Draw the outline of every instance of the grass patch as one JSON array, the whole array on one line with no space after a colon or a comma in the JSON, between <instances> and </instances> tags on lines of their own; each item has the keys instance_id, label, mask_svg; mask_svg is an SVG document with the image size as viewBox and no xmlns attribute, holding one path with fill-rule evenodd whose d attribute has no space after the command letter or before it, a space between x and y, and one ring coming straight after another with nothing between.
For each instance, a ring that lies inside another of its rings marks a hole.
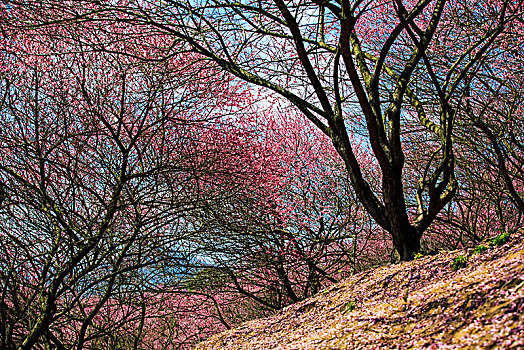
<instances>
[{"instance_id":1,"label":"grass patch","mask_svg":"<svg viewBox=\"0 0 524 350\"><path fill-rule=\"evenodd\" d=\"M415 253L413 255L414 260L417 260L422 258L423 256L424 258L424 254L423 254L419 252Z\"/></svg>"},{"instance_id":2,"label":"grass patch","mask_svg":"<svg viewBox=\"0 0 524 350\"><path fill-rule=\"evenodd\" d=\"M357 306L357 302L355 300L351 300L344 304L343 309L343 313L346 314L355 310Z\"/></svg>"},{"instance_id":3,"label":"grass patch","mask_svg":"<svg viewBox=\"0 0 524 350\"><path fill-rule=\"evenodd\" d=\"M512 231L506 231L495 237L490 240L491 247L492 246L500 246L506 243L509 239L512 233Z\"/></svg>"},{"instance_id":4,"label":"grass patch","mask_svg":"<svg viewBox=\"0 0 524 350\"><path fill-rule=\"evenodd\" d=\"M485 245L482 242L481 244L476 247L475 246L474 252L480 254L489 249L489 246Z\"/></svg>"},{"instance_id":5,"label":"grass patch","mask_svg":"<svg viewBox=\"0 0 524 350\"><path fill-rule=\"evenodd\" d=\"M452 265L452 269L456 271L466 266L468 261L468 257L463 255L459 255L453 259Z\"/></svg>"}]
</instances>

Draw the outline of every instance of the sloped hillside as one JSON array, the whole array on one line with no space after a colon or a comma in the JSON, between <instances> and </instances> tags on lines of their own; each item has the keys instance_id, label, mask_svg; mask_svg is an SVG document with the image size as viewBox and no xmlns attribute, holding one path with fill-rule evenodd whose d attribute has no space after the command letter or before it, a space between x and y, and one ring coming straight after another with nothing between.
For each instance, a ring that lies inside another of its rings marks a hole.
<instances>
[{"instance_id":1,"label":"sloped hillside","mask_svg":"<svg viewBox=\"0 0 524 350\"><path fill-rule=\"evenodd\" d=\"M381 349L524 349L524 229L508 237L485 243L477 248L464 251L444 252L434 256L423 257L411 262L387 266L361 273L325 290L314 297L288 307L271 317L252 321L241 325L237 328L217 335L196 346L197 350L218 349Z\"/></svg>"}]
</instances>

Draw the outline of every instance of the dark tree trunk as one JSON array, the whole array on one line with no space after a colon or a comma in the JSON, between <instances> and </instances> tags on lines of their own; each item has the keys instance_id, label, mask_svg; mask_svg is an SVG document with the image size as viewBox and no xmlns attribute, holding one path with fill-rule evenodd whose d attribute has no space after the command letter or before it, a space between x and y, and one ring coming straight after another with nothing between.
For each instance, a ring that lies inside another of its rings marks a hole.
<instances>
[{"instance_id":1,"label":"dark tree trunk","mask_svg":"<svg viewBox=\"0 0 524 350\"><path fill-rule=\"evenodd\" d=\"M410 225L401 229L390 232L393 238L393 244L395 249L398 253L401 261L408 261L413 260L415 254L420 251L421 246L420 243L422 234L417 229Z\"/></svg>"},{"instance_id":2,"label":"dark tree trunk","mask_svg":"<svg viewBox=\"0 0 524 350\"><path fill-rule=\"evenodd\" d=\"M389 224L387 228L393 239L393 245L398 254L401 261L409 261L413 259L415 253L419 252L420 248L420 242L422 234L422 230L412 224L409 219L405 202L404 189L402 179L403 158L398 160L397 167L393 166L388 171L384 171L382 182L383 199L385 204L385 210L386 218Z\"/></svg>"}]
</instances>

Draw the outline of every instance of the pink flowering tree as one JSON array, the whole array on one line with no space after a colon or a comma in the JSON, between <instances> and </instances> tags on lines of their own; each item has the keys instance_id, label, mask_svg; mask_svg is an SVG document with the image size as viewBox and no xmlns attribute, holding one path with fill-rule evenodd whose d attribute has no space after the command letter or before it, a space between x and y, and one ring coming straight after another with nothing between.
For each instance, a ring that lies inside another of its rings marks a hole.
<instances>
[{"instance_id":1,"label":"pink flowering tree","mask_svg":"<svg viewBox=\"0 0 524 350\"><path fill-rule=\"evenodd\" d=\"M523 174L521 92L522 5L520 1L425 0L295 2L273 1L70 1L2 1L1 9L1 84L5 91L0 102L0 206L1 346L7 348L186 348L207 335L305 298L350 273L388 258L393 248L401 260L410 260L421 248L422 234L426 248L479 242L494 230L506 230L522 223ZM241 80L259 86L249 91Z\"/></svg>"},{"instance_id":2,"label":"pink flowering tree","mask_svg":"<svg viewBox=\"0 0 524 350\"><path fill-rule=\"evenodd\" d=\"M339 156L330 145L329 140L305 118L278 97L266 96L271 102L271 108L257 114L262 117L257 122L261 131L259 135L260 145L254 150L259 162L253 164L258 168L264 163L262 171L253 171L247 163L244 170L252 174L249 182L240 185L221 201L215 201L203 210L197 222L207 231L199 240L207 260L207 267L198 271L190 282L199 290L243 300L255 306L261 315L306 298L318 292L321 288L369 265L376 256L388 256L391 248L384 244L384 237L377 235L378 228L354 197L345 168ZM368 156L370 174L377 170ZM366 163L366 154L364 150L358 155L361 161ZM243 318L252 317L250 313Z\"/></svg>"},{"instance_id":3,"label":"pink flowering tree","mask_svg":"<svg viewBox=\"0 0 524 350\"><path fill-rule=\"evenodd\" d=\"M223 195L215 185L237 175L249 153L244 151L257 137L252 130L232 123L248 97L237 82L198 62L196 55L189 54L161 65L151 65L131 57L109 52L86 50L79 41L67 41L68 36L97 37L98 32L76 32L74 27L54 26L25 31L14 30L3 22L1 49L1 82L6 91L1 101L0 162L1 201L0 208L0 347L4 349L65 348L100 348L113 334L123 339L112 343L114 347L141 343L147 319L161 317L159 308L146 283L173 281L184 274L184 267L192 262L195 248L192 244L198 231L185 217L201 205L205 194L206 203ZM133 44L117 40L122 29L116 26L107 32L115 46ZM132 332L127 332L132 325L141 325Z\"/></svg>"},{"instance_id":4,"label":"pink flowering tree","mask_svg":"<svg viewBox=\"0 0 524 350\"><path fill-rule=\"evenodd\" d=\"M150 50L162 50L166 60L173 56L172 47L182 46L245 81L273 91L285 98L326 135L343 161L358 200L377 224L390 233L395 248L401 260L410 260L419 249L422 235L456 193L458 185L455 172L454 133L457 120L468 110L479 112L467 107L469 87L479 85L471 79L483 67L493 67L494 57L501 61L515 58L504 53L513 28L521 26L522 8L520 1L423 0L417 1L314 1L310 3L276 0L272 1L212 2L204 0L182 2L164 1L118 2L84 1L64 4L51 1L31 2L31 25L58 22L112 21L129 25L133 37L162 33L168 38L164 42L128 53L149 59ZM373 154L373 161L380 169L380 179L367 177L364 164L359 160L358 150L362 145ZM406 135L418 135L419 142L428 144L423 158L412 152ZM40 11L45 8L51 9L44 18ZM411 168L414 162L421 171Z\"/></svg>"},{"instance_id":5,"label":"pink flowering tree","mask_svg":"<svg viewBox=\"0 0 524 350\"><path fill-rule=\"evenodd\" d=\"M1 163L2 213L2 347L25 349L43 347L70 348L185 348L230 325L263 314L270 302L273 310L317 292L320 287L358 269L356 237L363 244L364 219L352 220L364 213L351 196L344 167L321 134L289 107L275 107L283 102L276 99L271 109L249 104L258 98L211 66L202 65L195 53L157 64L121 54L122 45L133 45L132 41L122 42L122 27L117 22L99 42L105 49L97 51L84 46L81 40L97 41L98 22L89 30L60 25L20 30L5 24L4 32L9 34L2 43L2 81L8 92L2 103ZM227 268L228 283L210 285L204 278L212 260ZM259 251L254 255L228 251L227 260L222 260L225 247L241 243L240 252L253 247ZM233 259L244 260L248 265L233 263ZM242 241L249 237L254 247ZM296 127L290 130L287 124L292 121ZM139 40L136 49L145 50Z\"/></svg>"}]
</instances>

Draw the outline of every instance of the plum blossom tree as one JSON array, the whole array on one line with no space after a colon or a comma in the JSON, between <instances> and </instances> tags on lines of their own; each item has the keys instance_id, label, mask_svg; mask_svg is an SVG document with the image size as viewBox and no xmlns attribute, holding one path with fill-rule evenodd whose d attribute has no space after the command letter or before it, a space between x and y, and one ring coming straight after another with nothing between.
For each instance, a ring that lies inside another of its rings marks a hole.
<instances>
[{"instance_id":1,"label":"plum blossom tree","mask_svg":"<svg viewBox=\"0 0 524 350\"><path fill-rule=\"evenodd\" d=\"M259 181L252 177L246 187L241 187L233 195L205 208L198 220L207 233L200 241L210 265L207 271L208 276L200 274L199 278L218 276L224 293L235 293L252 300L264 308L276 311L291 302L295 302L316 293L324 284L336 282L343 272L349 272L351 266L355 266L357 257L354 248L355 240L364 240L362 220L369 221L353 196L341 160L326 141L325 135L321 134L307 119L294 114L293 109L286 109L284 113L266 112L264 131L260 136L259 157L266 156L266 164L274 164L258 175L251 171ZM205 282L205 288L213 287ZM277 98L273 106L279 103Z\"/></svg>"},{"instance_id":2,"label":"plum blossom tree","mask_svg":"<svg viewBox=\"0 0 524 350\"><path fill-rule=\"evenodd\" d=\"M410 260L419 249L422 235L457 191L453 132L456 120L466 111L466 87L471 85L471 77L484 65L490 66L494 56L504 58L504 43L513 28L521 26L522 5L520 1L421 0L417 1L280 1L167 1L86 2L59 4L49 0L41 4L31 3L34 7L31 25L58 22L80 22L100 19L128 24L135 31L143 33L163 33L170 39L155 48L162 48L165 60L171 57L170 47L181 45L241 79L276 92L293 104L328 137L343 160L358 199L377 224L389 232L401 260ZM366 166L356 156L356 144L363 141L374 156L374 161L380 168L380 181L376 187L363 171ZM406 135L410 133L420 134L421 142L426 142L429 155L417 171L409 166L417 155L407 151ZM51 18L42 18L38 11L43 8L52 8ZM350 134L360 135L361 139L351 138Z\"/></svg>"},{"instance_id":3,"label":"plum blossom tree","mask_svg":"<svg viewBox=\"0 0 524 350\"><path fill-rule=\"evenodd\" d=\"M522 11L518 3L507 1L494 3L449 1L333 2L246 2L238 3L204 1L159 5L174 17L170 22L157 17L145 20L131 16L131 20L158 27L164 24L164 30L179 39L185 40L192 49L216 62L226 70L245 80L272 89L290 100L331 139L335 148L344 161L358 199L378 224L391 233L394 244L402 260L409 260L420 247L420 237L456 192L457 184L454 173L453 126L465 103L463 90L471 81L470 77L501 44ZM417 181L404 173L412 170L405 166L404 133L413 131L412 120L416 120L429 133L434 155L426 163ZM355 143L347 132L361 130L381 170L381 184L373 188L362 172L364 165L356 156ZM470 20L479 20L484 11L483 22L474 32L450 21L467 9ZM455 44L453 51L438 56L439 41L447 30ZM412 198L405 190L406 185L416 188ZM437 105L426 107L425 101L435 101Z\"/></svg>"},{"instance_id":4,"label":"plum blossom tree","mask_svg":"<svg viewBox=\"0 0 524 350\"><path fill-rule=\"evenodd\" d=\"M265 269L276 277L263 296L272 302L272 310L317 292L326 281L333 281L357 254L347 246L348 226L354 224L347 215L361 213L354 201L343 204L349 188L340 185L346 177L337 154L327 147L324 138L305 120L297 117L291 130L278 113L262 113L254 107L246 107L254 97L240 86L190 54L158 65L105 49L97 51L87 49L80 40L92 34L74 33L75 28L58 25L8 33L9 26L4 27L2 78L6 91L1 107L2 187L2 286L2 346L8 349L45 348L159 348L163 346L185 348L208 335L238 322L261 314L257 298L238 299L239 288L217 295L201 289L205 283L185 277L210 266L194 257L215 258L222 248L252 236L259 246L275 250L262 252L265 258L277 258L282 261L264 266L252 256L244 256L250 263L251 283L237 266L231 266L245 289L268 287L259 274ZM228 228L239 236L224 236L217 246L214 227ZM117 24L107 35L117 47L120 28ZM287 258L283 242L296 253ZM272 237L265 243L262 232ZM77 41L66 40L77 34ZM307 128L309 135L300 134Z\"/></svg>"},{"instance_id":5,"label":"plum blossom tree","mask_svg":"<svg viewBox=\"0 0 524 350\"><path fill-rule=\"evenodd\" d=\"M184 218L201 203L204 193L208 203L211 195L220 196L209 183L227 182L244 165L241 150L257 137L252 131L233 124L232 112L238 113L246 96L235 82L210 67L202 66L192 54L157 66L114 53L84 50L80 43L54 39L73 34L73 29L56 26L38 30L10 32L4 27L2 42L2 85L5 90L0 108L0 179L2 191L0 234L0 345L1 349L95 348L131 324L140 325L136 310L154 310L154 305L144 305L145 283L166 281L183 275L183 268L193 260L196 229ZM143 323L136 331L129 333L122 339L136 349L145 333ZM122 342L114 341L112 346L119 348Z\"/></svg>"},{"instance_id":6,"label":"plum blossom tree","mask_svg":"<svg viewBox=\"0 0 524 350\"><path fill-rule=\"evenodd\" d=\"M373 248L389 251L391 241L401 260L409 260L419 250L422 234L455 227L470 240L481 241L493 227L502 230L522 223L522 145L521 80L522 1L419 0L357 1L136 1L121 1L3 1L1 5L1 75L2 79L0 149L1 280L0 319L1 346L7 348L139 348L186 347L214 331L315 294L321 287L364 265L362 250ZM249 103L257 100L239 80L260 86L265 103L286 108L265 114ZM383 230L389 232L390 240L381 238ZM454 245L464 237L451 236Z\"/></svg>"}]
</instances>

